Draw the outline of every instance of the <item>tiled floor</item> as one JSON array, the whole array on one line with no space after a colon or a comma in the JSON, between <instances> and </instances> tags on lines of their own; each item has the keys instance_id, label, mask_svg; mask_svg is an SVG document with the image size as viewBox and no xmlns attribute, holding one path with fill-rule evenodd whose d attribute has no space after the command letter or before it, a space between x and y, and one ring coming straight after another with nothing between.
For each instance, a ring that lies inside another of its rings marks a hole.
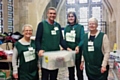
<instances>
[{"instance_id":1,"label":"tiled floor","mask_svg":"<svg viewBox=\"0 0 120 80\"><path fill-rule=\"evenodd\" d=\"M58 80L69 80L68 77L68 69L66 68L61 68L60 70L59 68ZM86 75L84 70L83 74L84 76L84 80L88 80ZM75 76L76 79L74 80L77 80L77 77ZM75 75L76 75L76 74L75 73Z\"/></svg>"},{"instance_id":2,"label":"tiled floor","mask_svg":"<svg viewBox=\"0 0 120 80\"><path fill-rule=\"evenodd\" d=\"M58 76L58 80L69 80L68 77L68 69L66 68L60 68L59 71ZM84 72L84 80L88 80L86 76L85 71ZM76 79L77 80L77 77L75 77ZM40 74L41 76L41 71ZM76 75L76 74L75 73L75 75ZM40 80L41 80L41 79L40 78Z\"/></svg>"},{"instance_id":3,"label":"tiled floor","mask_svg":"<svg viewBox=\"0 0 120 80\"><path fill-rule=\"evenodd\" d=\"M60 68L59 71L58 76L58 80L69 80L68 77L68 69L66 68ZM113 74L111 70L110 69L108 80L118 80L116 79L115 79ZM84 74L84 80L88 80L84 69L83 76ZM77 80L77 76L76 79ZM40 72L40 74L41 74L41 73ZM40 80L41 80L41 79L40 78Z\"/></svg>"},{"instance_id":4,"label":"tiled floor","mask_svg":"<svg viewBox=\"0 0 120 80\"><path fill-rule=\"evenodd\" d=\"M68 69L66 68L60 68L59 71L58 76L58 80L69 80L68 77ZM84 80L88 80L86 76L86 75L84 70ZM40 74L41 76L41 71ZM77 76L76 79L77 80ZM40 78L40 80L41 80L41 79Z\"/></svg>"}]
</instances>

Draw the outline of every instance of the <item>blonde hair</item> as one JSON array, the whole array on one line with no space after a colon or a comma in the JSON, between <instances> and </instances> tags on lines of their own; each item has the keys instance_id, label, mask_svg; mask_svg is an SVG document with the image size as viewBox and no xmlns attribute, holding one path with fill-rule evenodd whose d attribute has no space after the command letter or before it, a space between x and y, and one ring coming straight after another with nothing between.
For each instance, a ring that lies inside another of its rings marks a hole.
<instances>
[{"instance_id":1,"label":"blonde hair","mask_svg":"<svg viewBox=\"0 0 120 80\"><path fill-rule=\"evenodd\" d=\"M33 29L32 25L28 24L25 24L22 28L22 33L24 31L25 27L30 27L33 31Z\"/></svg>"},{"instance_id":2,"label":"blonde hair","mask_svg":"<svg viewBox=\"0 0 120 80\"><path fill-rule=\"evenodd\" d=\"M92 17L88 20L88 22L93 21L98 25L98 20L96 18Z\"/></svg>"}]
</instances>

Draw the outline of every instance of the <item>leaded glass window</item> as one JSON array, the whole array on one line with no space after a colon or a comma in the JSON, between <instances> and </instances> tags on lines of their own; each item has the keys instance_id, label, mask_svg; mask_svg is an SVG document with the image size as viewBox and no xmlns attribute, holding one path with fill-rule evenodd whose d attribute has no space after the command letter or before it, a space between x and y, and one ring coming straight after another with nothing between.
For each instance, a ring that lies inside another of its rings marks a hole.
<instances>
[{"instance_id":1,"label":"leaded glass window","mask_svg":"<svg viewBox=\"0 0 120 80\"><path fill-rule=\"evenodd\" d=\"M75 2L75 0L67 0L67 4L74 4Z\"/></svg>"},{"instance_id":2,"label":"leaded glass window","mask_svg":"<svg viewBox=\"0 0 120 80\"><path fill-rule=\"evenodd\" d=\"M72 11L76 13L78 19L80 24L84 25L85 32L86 31L88 30L87 26L88 28L88 19L92 17L93 17L97 18L99 22L102 22L102 0L67 0L66 3L66 14L70 11ZM100 31L100 27L98 25L98 27Z\"/></svg>"},{"instance_id":3,"label":"leaded glass window","mask_svg":"<svg viewBox=\"0 0 120 80\"><path fill-rule=\"evenodd\" d=\"M13 0L8 0L8 30L9 32L13 32Z\"/></svg>"},{"instance_id":4,"label":"leaded glass window","mask_svg":"<svg viewBox=\"0 0 120 80\"><path fill-rule=\"evenodd\" d=\"M2 9L3 11L2 6L2 0L0 0L0 33L3 32L3 12Z\"/></svg>"}]
</instances>

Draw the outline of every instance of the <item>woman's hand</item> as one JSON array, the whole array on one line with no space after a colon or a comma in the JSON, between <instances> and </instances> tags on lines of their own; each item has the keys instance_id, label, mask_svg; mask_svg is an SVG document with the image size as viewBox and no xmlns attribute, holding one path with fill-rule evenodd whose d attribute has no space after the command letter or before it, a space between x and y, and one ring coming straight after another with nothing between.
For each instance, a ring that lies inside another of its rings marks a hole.
<instances>
[{"instance_id":1,"label":"woman's hand","mask_svg":"<svg viewBox=\"0 0 120 80\"><path fill-rule=\"evenodd\" d=\"M78 45L75 49L77 55L79 52L79 47Z\"/></svg>"},{"instance_id":2,"label":"woman's hand","mask_svg":"<svg viewBox=\"0 0 120 80\"><path fill-rule=\"evenodd\" d=\"M67 48L68 51L72 51L72 49L71 48Z\"/></svg>"},{"instance_id":3,"label":"woman's hand","mask_svg":"<svg viewBox=\"0 0 120 80\"><path fill-rule=\"evenodd\" d=\"M18 73L14 73L13 76L15 79L18 79Z\"/></svg>"},{"instance_id":4,"label":"woman's hand","mask_svg":"<svg viewBox=\"0 0 120 80\"><path fill-rule=\"evenodd\" d=\"M44 52L44 50L40 50L38 54L39 57L42 57Z\"/></svg>"},{"instance_id":5,"label":"woman's hand","mask_svg":"<svg viewBox=\"0 0 120 80\"><path fill-rule=\"evenodd\" d=\"M106 67L101 67L101 73L104 73L106 71Z\"/></svg>"},{"instance_id":6,"label":"woman's hand","mask_svg":"<svg viewBox=\"0 0 120 80\"><path fill-rule=\"evenodd\" d=\"M80 70L83 70L84 68L84 61L81 61L80 68Z\"/></svg>"}]
</instances>

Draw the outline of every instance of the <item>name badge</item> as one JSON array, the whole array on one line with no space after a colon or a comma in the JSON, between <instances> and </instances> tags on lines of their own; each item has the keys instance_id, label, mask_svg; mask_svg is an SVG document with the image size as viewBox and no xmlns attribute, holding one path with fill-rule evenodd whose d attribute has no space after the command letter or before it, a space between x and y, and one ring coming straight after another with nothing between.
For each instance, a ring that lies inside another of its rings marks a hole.
<instances>
[{"instance_id":1,"label":"name badge","mask_svg":"<svg viewBox=\"0 0 120 80\"><path fill-rule=\"evenodd\" d=\"M75 30L71 30L71 33L75 33Z\"/></svg>"},{"instance_id":2,"label":"name badge","mask_svg":"<svg viewBox=\"0 0 120 80\"><path fill-rule=\"evenodd\" d=\"M88 46L88 51L94 51L94 46L90 46L89 48Z\"/></svg>"},{"instance_id":3,"label":"name badge","mask_svg":"<svg viewBox=\"0 0 120 80\"><path fill-rule=\"evenodd\" d=\"M33 51L33 47L28 47L29 52L30 51Z\"/></svg>"},{"instance_id":4,"label":"name badge","mask_svg":"<svg viewBox=\"0 0 120 80\"><path fill-rule=\"evenodd\" d=\"M54 30L52 30L51 33L52 35L56 35L56 31Z\"/></svg>"},{"instance_id":5,"label":"name badge","mask_svg":"<svg viewBox=\"0 0 120 80\"><path fill-rule=\"evenodd\" d=\"M94 42L90 41L89 40L88 45L93 45L93 43Z\"/></svg>"},{"instance_id":6,"label":"name badge","mask_svg":"<svg viewBox=\"0 0 120 80\"><path fill-rule=\"evenodd\" d=\"M28 62L34 60L36 58L35 53L35 49L32 50L34 51L27 51L23 52L24 56L25 62Z\"/></svg>"},{"instance_id":7,"label":"name badge","mask_svg":"<svg viewBox=\"0 0 120 80\"><path fill-rule=\"evenodd\" d=\"M74 33L66 33L66 41L71 42L75 42L75 38L76 34Z\"/></svg>"},{"instance_id":8,"label":"name badge","mask_svg":"<svg viewBox=\"0 0 120 80\"><path fill-rule=\"evenodd\" d=\"M58 27L55 27L54 30L57 31L58 29Z\"/></svg>"}]
</instances>

